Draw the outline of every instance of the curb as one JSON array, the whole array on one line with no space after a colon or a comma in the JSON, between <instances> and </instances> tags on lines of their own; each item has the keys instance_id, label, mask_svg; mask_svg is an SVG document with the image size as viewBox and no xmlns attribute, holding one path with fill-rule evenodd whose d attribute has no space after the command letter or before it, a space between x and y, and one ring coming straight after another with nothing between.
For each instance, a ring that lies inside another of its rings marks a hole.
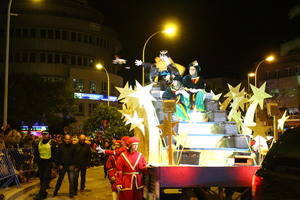
<instances>
[{"instance_id":1,"label":"curb","mask_svg":"<svg viewBox=\"0 0 300 200\"><path fill-rule=\"evenodd\" d=\"M36 180L34 181L33 182L33 183L26 185L28 184L24 185L20 185L20 187L18 187L14 188L12 192L4 192L5 198L5 200L14 200L19 196L29 191L38 186L39 186L39 182L40 181Z\"/></svg>"}]
</instances>

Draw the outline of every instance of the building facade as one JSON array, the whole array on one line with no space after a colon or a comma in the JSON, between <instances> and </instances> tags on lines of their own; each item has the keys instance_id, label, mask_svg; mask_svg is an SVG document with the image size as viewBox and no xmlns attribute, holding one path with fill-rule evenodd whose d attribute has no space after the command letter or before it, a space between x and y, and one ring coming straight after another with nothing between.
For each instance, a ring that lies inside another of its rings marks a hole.
<instances>
[{"instance_id":1,"label":"building facade","mask_svg":"<svg viewBox=\"0 0 300 200\"><path fill-rule=\"evenodd\" d=\"M97 62L103 63L111 76L111 95L117 95L114 89L115 85L121 87L123 83L122 78L116 75L119 68L111 64L112 57L121 49L121 45L117 38L117 34L112 30L102 25L104 19L101 13L95 9L88 6L87 1L81 0L47 0L43 1L21 0L13 0L10 33L10 57L9 72L16 72L33 74L37 74L46 79L56 81L61 80L66 81L74 93L106 94L107 90L107 80L105 71L96 71L95 66ZM0 61L1 69L4 69L6 26L6 18L7 6L1 6L1 16L0 39L1 46L0 51ZM97 100L82 99L78 101L78 111L85 111L77 113L78 126L85 119L89 116L89 112L85 112L92 103L92 109L96 104L101 102L106 103L105 101Z\"/></svg>"}]
</instances>

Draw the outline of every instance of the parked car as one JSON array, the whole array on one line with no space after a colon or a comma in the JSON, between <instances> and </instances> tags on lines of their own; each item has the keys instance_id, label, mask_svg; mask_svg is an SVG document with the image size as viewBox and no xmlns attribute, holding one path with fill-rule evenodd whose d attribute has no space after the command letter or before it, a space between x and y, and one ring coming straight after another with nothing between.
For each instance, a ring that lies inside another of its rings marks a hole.
<instances>
[{"instance_id":1,"label":"parked car","mask_svg":"<svg viewBox=\"0 0 300 200\"><path fill-rule=\"evenodd\" d=\"M271 147L264 160L260 169L256 173L253 178L252 183L252 195L254 200L299 200L300 198L300 127L294 129L290 129L284 132L277 142Z\"/></svg>"}]
</instances>

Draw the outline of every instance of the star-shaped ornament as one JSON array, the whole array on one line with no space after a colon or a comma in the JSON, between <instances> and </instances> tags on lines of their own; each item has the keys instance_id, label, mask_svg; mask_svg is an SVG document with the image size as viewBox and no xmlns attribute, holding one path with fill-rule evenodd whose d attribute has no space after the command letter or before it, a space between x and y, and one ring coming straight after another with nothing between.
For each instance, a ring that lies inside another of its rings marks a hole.
<instances>
[{"instance_id":1,"label":"star-shaped ornament","mask_svg":"<svg viewBox=\"0 0 300 200\"><path fill-rule=\"evenodd\" d=\"M267 135L265 134L273 127L271 126L266 126L264 125L260 122L259 122L254 126L248 126L252 131L253 129L253 138L257 137L255 136L260 136L267 139Z\"/></svg>"},{"instance_id":2,"label":"star-shaped ornament","mask_svg":"<svg viewBox=\"0 0 300 200\"><path fill-rule=\"evenodd\" d=\"M278 119L278 128L279 130L283 130L284 129L284 125L286 121L289 117L290 116L286 116L287 111L286 110L280 119Z\"/></svg>"},{"instance_id":3,"label":"star-shaped ornament","mask_svg":"<svg viewBox=\"0 0 300 200\"><path fill-rule=\"evenodd\" d=\"M125 116L125 121L126 119L125 125L131 124L130 129L130 131L136 128L139 128L144 134L144 126L143 122L144 120L143 118L139 118L137 112L134 112L133 116L129 115L125 115L127 114L123 115Z\"/></svg>"},{"instance_id":4,"label":"star-shaped ornament","mask_svg":"<svg viewBox=\"0 0 300 200\"><path fill-rule=\"evenodd\" d=\"M212 96L212 100L218 101L220 98L222 94L222 93L217 94L216 96L212 90L211 89L210 93Z\"/></svg>"},{"instance_id":5,"label":"star-shaped ornament","mask_svg":"<svg viewBox=\"0 0 300 200\"><path fill-rule=\"evenodd\" d=\"M261 109L263 109L264 99L273 97L265 92L266 82L264 82L262 86L259 88L257 88L251 84L250 85L253 92L253 96L251 97L249 101L254 102L258 102L259 105Z\"/></svg>"},{"instance_id":6,"label":"star-shaped ornament","mask_svg":"<svg viewBox=\"0 0 300 200\"><path fill-rule=\"evenodd\" d=\"M157 127L161 129L162 131L162 136L175 135L176 135L175 131L173 130L175 125L179 123L180 122L173 122L167 119L167 117L165 117L162 124L158 125Z\"/></svg>"},{"instance_id":7,"label":"star-shaped ornament","mask_svg":"<svg viewBox=\"0 0 300 200\"><path fill-rule=\"evenodd\" d=\"M118 100L124 99L125 98L130 94L134 92L134 90L131 90L133 89L129 86L128 82L127 82L124 87L125 88L116 87L116 88L119 92L120 94L118 98Z\"/></svg>"},{"instance_id":8,"label":"star-shaped ornament","mask_svg":"<svg viewBox=\"0 0 300 200\"><path fill-rule=\"evenodd\" d=\"M153 84L149 84L149 85L143 87L137 80L136 82L136 86L135 90L132 94L128 95L137 99L140 106L145 108L146 109L150 106L152 105L153 107L152 101L156 101L156 99L152 96L150 92L152 88Z\"/></svg>"},{"instance_id":9,"label":"star-shaped ornament","mask_svg":"<svg viewBox=\"0 0 300 200\"><path fill-rule=\"evenodd\" d=\"M239 92L241 84L242 83L239 84L235 87L233 87L229 84L228 83L229 91L225 96L226 97L233 98L239 94L241 92Z\"/></svg>"}]
</instances>

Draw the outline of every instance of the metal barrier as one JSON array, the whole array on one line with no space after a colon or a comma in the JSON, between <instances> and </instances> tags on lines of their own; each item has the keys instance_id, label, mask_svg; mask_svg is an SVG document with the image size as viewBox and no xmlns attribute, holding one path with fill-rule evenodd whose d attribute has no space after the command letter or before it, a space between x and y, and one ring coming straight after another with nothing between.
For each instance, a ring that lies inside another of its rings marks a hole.
<instances>
[{"instance_id":1,"label":"metal barrier","mask_svg":"<svg viewBox=\"0 0 300 200\"><path fill-rule=\"evenodd\" d=\"M5 149L0 151L0 188L4 188L9 186L14 183L19 186L20 184L19 180L16 173L12 162L7 149Z\"/></svg>"},{"instance_id":2,"label":"metal barrier","mask_svg":"<svg viewBox=\"0 0 300 200\"><path fill-rule=\"evenodd\" d=\"M18 185L22 182L28 182L29 179L36 176L37 167L36 166L33 161L34 158L33 153L33 149L31 148L11 148L9 149L5 149L0 151L0 188L7 187L13 184L14 182L17 186Z\"/></svg>"}]
</instances>

